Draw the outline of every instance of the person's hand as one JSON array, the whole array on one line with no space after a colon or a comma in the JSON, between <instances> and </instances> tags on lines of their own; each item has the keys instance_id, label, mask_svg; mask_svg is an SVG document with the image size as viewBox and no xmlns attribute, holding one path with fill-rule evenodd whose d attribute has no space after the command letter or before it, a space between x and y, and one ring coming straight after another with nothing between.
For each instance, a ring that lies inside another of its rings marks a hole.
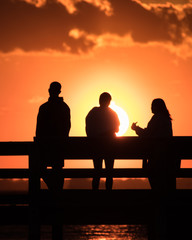
<instances>
[{"instance_id":1,"label":"person's hand","mask_svg":"<svg viewBox=\"0 0 192 240\"><path fill-rule=\"evenodd\" d=\"M136 130L137 126L137 124L136 126L137 122L133 123L132 124L131 129L134 130Z\"/></svg>"}]
</instances>

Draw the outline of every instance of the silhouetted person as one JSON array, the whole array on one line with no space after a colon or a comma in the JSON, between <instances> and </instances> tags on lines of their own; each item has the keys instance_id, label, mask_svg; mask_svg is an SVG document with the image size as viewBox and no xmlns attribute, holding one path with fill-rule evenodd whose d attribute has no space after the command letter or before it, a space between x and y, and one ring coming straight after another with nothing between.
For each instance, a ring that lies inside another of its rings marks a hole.
<instances>
[{"instance_id":1,"label":"silhouetted person","mask_svg":"<svg viewBox=\"0 0 192 240\"><path fill-rule=\"evenodd\" d=\"M176 188L176 180L174 175L175 165L174 167L175 161L174 163L173 157L170 156L167 151L169 146L167 145L168 141L173 136L172 129L172 120L169 112L163 100L159 98L153 100L151 107L152 113L154 114L148 124L146 128L142 128L138 126L134 123L132 124L132 128L140 137L147 138L155 138L156 140L160 139L163 141L156 143L154 142L150 150L151 154L149 158L146 166L148 171L149 179L150 184L152 189L157 190L163 190L163 191L172 189L172 190Z\"/></svg>"},{"instance_id":2,"label":"silhouetted person","mask_svg":"<svg viewBox=\"0 0 192 240\"><path fill-rule=\"evenodd\" d=\"M86 118L86 132L88 137L92 138L97 139L99 144L103 143L102 144L102 148L108 147L107 145L110 141L112 139L117 135L115 135L119 130L119 126L120 124L119 119L116 113L110 108L109 107L111 100L112 99L110 94L106 92L105 92L100 95L99 101L100 105L99 107L94 107L88 114ZM110 173L113 168L114 162L114 158L111 156L109 156L104 159L105 160L105 164L108 174L107 178L106 179L106 189L110 190L112 189L113 181L112 176L111 178ZM103 158L99 156L93 159L94 167L98 172L102 169L102 164ZM95 190L99 188L100 177L95 177L94 179L93 177L92 188L95 189Z\"/></svg>"},{"instance_id":3,"label":"silhouetted person","mask_svg":"<svg viewBox=\"0 0 192 240\"><path fill-rule=\"evenodd\" d=\"M169 112L163 100L158 98L153 100L151 108L153 115L147 126L147 128L143 129L138 126L134 123L132 124L132 128L138 135L144 139L149 138L150 143L149 146L149 154L148 161L146 167L148 174L149 181L152 189L154 193L153 197L151 213L149 212L151 216L151 224L149 227L149 240L164 239L173 239L169 236L173 236L170 230L170 224L171 222L168 217L168 210L170 205L172 201L170 197L176 188L176 178L175 174L176 166L176 160L170 150L170 144L172 136L172 120Z\"/></svg>"},{"instance_id":4,"label":"silhouetted person","mask_svg":"<svg viewBox=\"0 0 192 240\"><path fill-rule=\"evenodd\" d=\"M54 146L54 149L49 143L59 143L59 140L64 139L68 137L71 125L70 118L70 109L68 106L59 95L61 92L61 84L58 82L53 82L50 84L49 93L50 97L49 97L48 101L40 106L38 115L37 119L36 134L37 139L44 147L41 152L41 162L42 166L41 166L43 173L43 179L46 184L50 190L55 191L63 189L64 179L61 173L62 168L64 165L64 160L61 153L61 149L59 149L59 144ZM53 173L51 175L47 174L46 168L51 165ZM45 145L42 144L45 143Z\"/></svg>"}]
</instances>

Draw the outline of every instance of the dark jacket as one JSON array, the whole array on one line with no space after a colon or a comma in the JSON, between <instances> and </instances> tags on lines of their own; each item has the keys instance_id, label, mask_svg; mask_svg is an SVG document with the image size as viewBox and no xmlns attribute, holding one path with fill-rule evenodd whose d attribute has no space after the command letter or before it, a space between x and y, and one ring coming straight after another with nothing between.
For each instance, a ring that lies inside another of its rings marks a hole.
<instances>
[{"instance_id":1,"label":"dark jacket","mask_svg":"<svg viewBox=\"0 0 192 240\"><path fill-rule=\"evenodd\" d=\"M67 104L62 100L64 99L60 97L52 98L50 97L48 101L40 106L38 116L37 118L36 135L37 138L49 139L50 138L63 138L68 137L71 125L70 118L70 109Z\"/></svg>"},{"instance_id":2,"label":"dark jacket","mask_svg":"<svg viewBox=\"0 0 192 240\"><path fill-rule=\"evenodd\" d=\"M179 159L176 159L170 150L170 141L173 134L172 131L172 124L170 119L162 114L155 114L148 123L147 128L143 129L139 127L136 128L136 132L140 137L152 139L148 147L149 152L148 163L144 159L144 167L147 167L148 171L148 175L150 184L152 188L159 191L174 190L176 187L175 169L180 165Z\"/></svg>"},{"instance_id":3,"label":"dark jacket","mask_svg":"<svg viewBox=\"0 0 192 240\"><path fill-rule=\"evenodd\" d=\"M148 124L147 126L148 127L143 129L137 126L136 131L137 135L142 136L140 137L158 138L167 138L172 137L173 133L172 132L172 125L171 120L167 117L161 114L155 114L151 119Z\"/></svg>"},{"instance_id":4,"label":"dark jacket","mask_svg":"<svg viewBox=\"0 0 192 240\"><path fill-rule=\"evenodd\" d=\"M86 118L86 132L88 137L111 137L115 136L115 133L119 131L119 126L120 124L119 119L117 115L111 108L107 107L106 108L100 107L94 107L88 114Z\"/></svg>"}]
</instances>

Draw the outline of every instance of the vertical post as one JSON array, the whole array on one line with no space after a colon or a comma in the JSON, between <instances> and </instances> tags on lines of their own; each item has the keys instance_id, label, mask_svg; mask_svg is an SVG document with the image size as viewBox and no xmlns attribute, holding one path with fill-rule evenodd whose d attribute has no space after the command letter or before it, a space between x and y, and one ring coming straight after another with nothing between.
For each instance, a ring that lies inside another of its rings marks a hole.
<instances>
[{"instance_id":1,"label":"vertical post","mask_svg":"<svg viewBox=\"0 0 192 240\"><path fill-rule=\"evenodd\" d=\"M63 238L63 228L62 230L63 226L61 221L61 223L56 223L58 222L52 224L52 240L62 240Z\"/></svg>"},{"instance_id":2,"label":"vertical post","mask_svg":"<svg viewBox=\"0 0 192 240\"><path fill-rule=\"evenodd\" d=\"M39 197L40 189L40 156L37 143L34 142L30 152L29 159L29 234L28 239L31 240L40 240L40 229L39 210L39 201L40 195Z\"/></svg>"}]
</instances>

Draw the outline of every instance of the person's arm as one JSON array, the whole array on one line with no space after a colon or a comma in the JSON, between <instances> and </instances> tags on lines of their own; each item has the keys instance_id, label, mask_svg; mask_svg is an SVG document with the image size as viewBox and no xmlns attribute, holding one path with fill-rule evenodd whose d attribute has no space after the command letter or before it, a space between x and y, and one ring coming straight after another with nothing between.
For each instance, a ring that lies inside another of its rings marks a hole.
<instances>
[{"instance_id":1,"label":"person's arm","mask_svg":"<svg viewBox=\"0 0 192 240\"><path fill-rule=\"evenodd\" d=\"M118 133L119 132L120 122L118 115L115 113L115 133Z\"/></svg>"},{"instance_id":2,"label":"person's arm","mask_svg":"<svg viewBox=\"0 0 192 240\"><path fill-rule=\"evenodd\" d=\"M97 123L95 119L96 119L97 111L98 109L95 107L91 109L87 115L85 119L85 127L86 133L88 137L95 137L99 135L99 129L97 129Z\"/></svg>"},{"instance_id":3,"label":"person's arm","mask_svg":"<svg viewBox=\"0 0 192 240\"><path fill-rule=\"evenodd\" d=\"M143 134L145 131L146 130L136 125L138 123L136 122L132 124L131 129L135 131L137 135L142 136L140 135L144 135Z\"/></svg>"},{"instance_id":4,"label":"person's arm","mask_svg":"<svg viewBox=\"0 0 192 240\"><path fill-rule=\"evenodd\" d=\"M38 139L41 135L41 108L39 108L39 111L37 117L36 131L36 136Z\"/></svg>"},{"instance_id":5,"label":"person's arm","mask_svg":"<svg viewBox=\"0 0 192 240\"><path fill-rule=\"evenodd\" d=\"M67 125L66 128L67 135L68 137L71 127L71 121L70 108L68 108L67 120L66 125Z\"/></svg>"},{"instance_id":6,"label":"person's arm","mask_svg":"<svg viewBox=\"0 0 192 240\"><path fill-rule=\"evenodd\" d=\"M90 135L89 132L90 134L89 129L89 113L88 113L85 119L85 127L86 135L89 136Z\"/></svg>"}]
</instances>

